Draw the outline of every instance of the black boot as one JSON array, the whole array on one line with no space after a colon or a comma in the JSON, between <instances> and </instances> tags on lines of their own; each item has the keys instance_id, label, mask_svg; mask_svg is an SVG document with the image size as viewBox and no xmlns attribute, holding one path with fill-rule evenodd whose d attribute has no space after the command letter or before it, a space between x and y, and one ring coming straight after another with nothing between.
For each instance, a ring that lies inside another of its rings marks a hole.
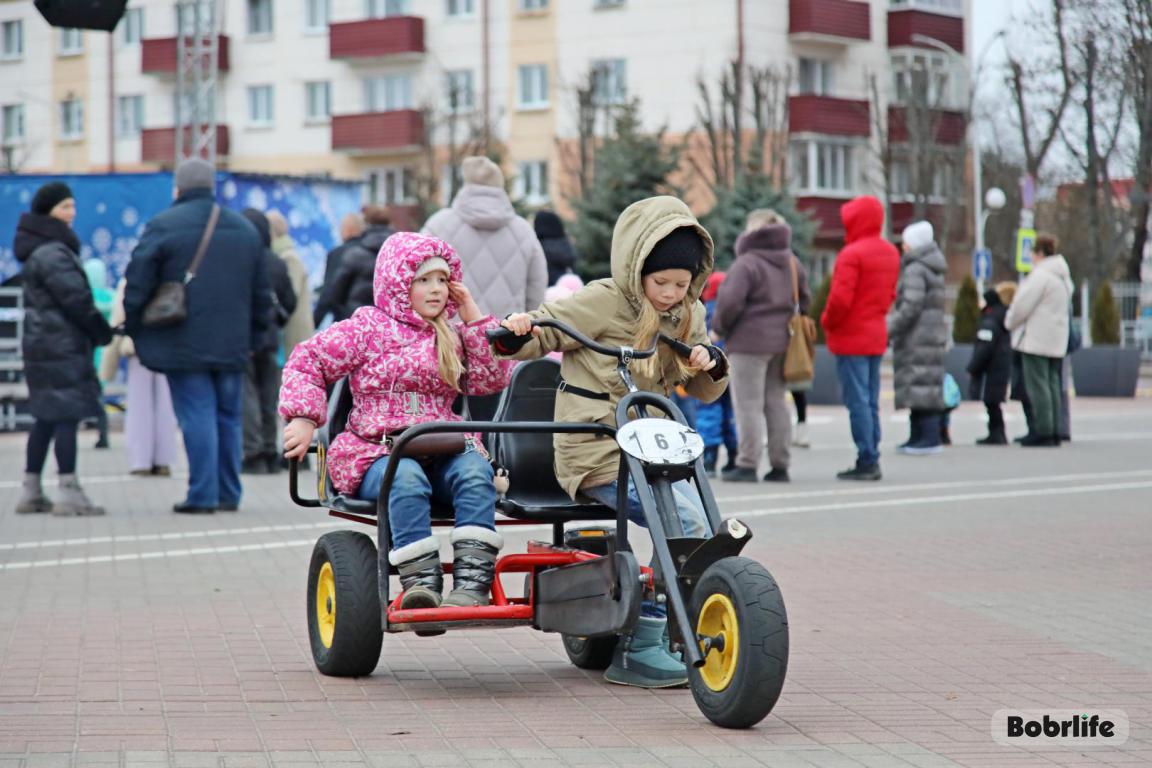
<instances>
[{"instance_id":1,"label":"black boot","mask_svg":"<svg viewBox=\"0 0 1152 768\"><path fill-rule=\"evenodd\" d=\"M922 437L922 415L920 411L916 410L912 410L909 417L910 429L909 439L904 443L897 446L897 452L903 453L909 446L913 446L919 443Z\"/></svg>"},{"instance_id":2,"label":"black boot","mask_svg":"<svg viewBox=\"0 0 1152 768\"><path fill-rule=\"evenodd\" d=\"M716 478L716 467L718 459L719 446L706 446L703 455L703 464L705 473L708 478Z\"/></svg>"},{"instance_id":3,"label":"black boot","mask_svg":"<svg viewBox=\"0 0 1152 768\"><path fill-rule=\"evenodd\" d=\"M462 526L454 529L451 536L454 551L453 574L453 589L444 602L445 606L471 607L488 604L498 554L503 545L503 538L499 533L480 526Z\"/></svg>"},{"instance_id":4,"label":"black boot","mask_svg":"<svg viewBox=\"0 0 1152 768\"><path fill-rule=\"evenodd\" d=\"M433 535L389 552L389 562L398 568L400 581L404 591L400 608L405 609L432 608L439 607L442 601L443 583L443 572L439 556L439 540Z\"/></svg>"}]
</instances>

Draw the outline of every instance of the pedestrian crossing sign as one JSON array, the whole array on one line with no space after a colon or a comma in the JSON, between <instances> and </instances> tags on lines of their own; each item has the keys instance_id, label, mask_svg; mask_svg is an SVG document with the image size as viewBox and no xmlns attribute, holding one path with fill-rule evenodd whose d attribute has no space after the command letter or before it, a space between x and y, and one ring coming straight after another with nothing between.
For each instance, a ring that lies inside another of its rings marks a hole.
<instances>
[{"instance_id":1,"label":"pedestrian crossing sign","mask_svg":"<svg viewBox=\"0 0 1152 768\"><path fill-rule=\"evenodd\" d=\"M1036 231L1032 229L1019 228L1016 233L1016 269L1019 274L1028 274L1032 269L1032 252L1036 237Z\"/></svg>"}]
</instances>

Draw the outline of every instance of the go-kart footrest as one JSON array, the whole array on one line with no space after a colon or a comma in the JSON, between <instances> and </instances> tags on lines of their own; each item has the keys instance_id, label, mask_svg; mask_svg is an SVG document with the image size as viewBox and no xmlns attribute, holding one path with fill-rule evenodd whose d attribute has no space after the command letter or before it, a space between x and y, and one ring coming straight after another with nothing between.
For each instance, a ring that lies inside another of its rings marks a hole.
<instances>
[{"instance_id":1,"label":"go-kart footrest","mask_svg":"<svg viewBox=\"0 0 1152 768\"><path fill-rule=\"evenodd\" d=\"M537 629L585 637L612 634L634 625L639 615L642 590L639 567L632 552L616 552L611 556L547 570L538 574L535 600Z\"/></svg>"}]
</instances>

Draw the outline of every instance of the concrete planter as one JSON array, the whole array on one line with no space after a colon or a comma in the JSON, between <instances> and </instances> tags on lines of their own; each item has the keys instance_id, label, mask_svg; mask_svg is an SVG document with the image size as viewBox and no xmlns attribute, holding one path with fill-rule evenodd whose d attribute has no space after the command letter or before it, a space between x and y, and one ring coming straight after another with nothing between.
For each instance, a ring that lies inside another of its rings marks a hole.
<instances>
[{"instance_id":1,"label":"concrete planter","mask_svg":"<svg viewBox=\"0 0 1152 768\"><path fill-rule=\"evenodd\" d=\"M951 374L957 383L964 399L970 399L969 394L969 382L970 378L966 368L971 358L974 345L970 344L956 344L947 350L945 358L945 369L947 373Z\"/></svg>"},{"instance_id":2,"label":"concrete planter","mask_svg":"<svg viewBox=\"0 0 1152 768\"><path fill-rule=\"evenodd\" d=\"M839 379L837 374L835 356L823 345L817 345L814 363L814 382L813 387L807 394L809 403L815 405L841 405L842 401Z\"/></svg>"},{"instance_id":3,"label":"concrete planter","mask_svg":"<svg viewBox=\"0 0 1152 768\"><path fill-rule=\"evenodd\" d=\"M1140 365L1140 350L1135 348L1123 348L1112 346L1094 346L1076 351L1072 357L1073 378L1076 395L1088 397L1135 397Z\"/></svg>"}]
</instances>

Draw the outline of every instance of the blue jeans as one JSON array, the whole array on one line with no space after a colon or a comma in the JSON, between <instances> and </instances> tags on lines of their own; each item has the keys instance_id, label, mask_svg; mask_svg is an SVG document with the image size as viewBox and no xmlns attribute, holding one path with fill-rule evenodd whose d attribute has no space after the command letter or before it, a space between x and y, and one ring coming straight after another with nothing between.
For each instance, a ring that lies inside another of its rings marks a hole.
<instances>
[{"instance_id":1,"label":"blue jeans","mask_svg":"<svg viewBox=\"0 0 1152 768\"><path fill-rule=\"evenodd\" d=\"M678 514L686 537L707 537L709 528L704 510L695 488L685 479L672 484L673 495L676 501ZM617 510L617 499L618 481L613 481L609 484L579 489L581 493L614 510ZM644 517L634 483L630 478L628 492L628 519L641 526L648 527Z\"/></svg>"},{"instance_id":2,"label":"blue jeans","mask_svg":"<svg viewBox=\"0 0 1152 768\"><path fill-rule=\"evenodd\" d=\"M241 496L240 470L242 457L242 402L244 373L239 371L204 371L200 372L173 372L167 374L172 403L183 437L189 465L189 484L186 502L192 506L215 507L221 504L238 504Z\"/></svg>"},{"instance_id":3,"label":"blue jeans","mask_svg":"<svg viewBox=\"0 0 1152 768\"><path fill-rule=\"evenodd\" d=\"M456 527L473 525L495 531L495 506L497 498L491 463L471 447L465 453L441 458L422 463L410 458L400 458L389 494L388 518L391 535L391 546L394 550L432 536L430 512L432 502L453 507ZM375 461L366 474L357 495L362 499L377 500L388 462L386 456Z\"/></svg>"},{"instance_id":4,"label":"blue jeans","mask_svg":"<svg viewBox=\"0 0 1152 768\"><path fill-rule=\"evenodd\" d=\"M881 356L865 356L847 355L837 357L837 371L841 387L843 402L849 410L851 433L858 452L857 463L863 467L877 464L880 457L879 448L881 437L881 429L879 413L880 372Z\"/></svg>"}]
</instances>

